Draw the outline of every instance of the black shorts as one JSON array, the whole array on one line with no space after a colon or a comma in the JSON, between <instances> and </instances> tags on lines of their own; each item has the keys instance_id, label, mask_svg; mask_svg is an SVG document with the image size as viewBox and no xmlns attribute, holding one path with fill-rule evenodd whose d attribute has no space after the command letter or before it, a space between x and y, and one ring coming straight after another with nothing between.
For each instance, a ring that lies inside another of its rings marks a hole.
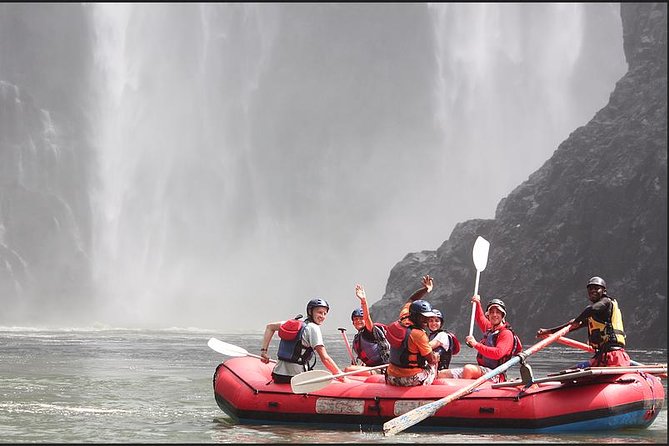
<instances>
[{"instance_id":1,"label":"black shorts","mask_svg":"<svg viewBox=\"0 0 669 446\"><path fill-rule=\"evenodd\" d=\"M274 383L281 384L289 384L291 381L292 376L283 375L272 372L272 378L274 382Z\"/></svg>"}]
</instances>

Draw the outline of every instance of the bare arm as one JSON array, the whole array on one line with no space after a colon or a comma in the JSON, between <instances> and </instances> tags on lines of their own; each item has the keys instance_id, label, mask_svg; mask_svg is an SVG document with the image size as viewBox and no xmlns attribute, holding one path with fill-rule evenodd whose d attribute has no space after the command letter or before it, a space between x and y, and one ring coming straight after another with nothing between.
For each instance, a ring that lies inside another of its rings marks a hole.
<instances>
[{"instance_id":1,"label":"bare arm","mask_svg":"<svg viewBox=\"0 0 669 446\"><path fill-rule=\"evenodd\" d=\"M261 355L263 363L268 363L269 361L268 348L272 337L275 332L279 330L279 328L284 321L280 321L278 322L272 322L267 324L266 327L261 345Z\"/></svg>"},{"instance_id":2,"label":"bare arm","mask_svg":"<svg viewBox=\"0 0 669 446\"><path fill-rule=\"evenodd\" d=\"M313 348L319 356L322 363L333 375L342 373L342 372L334 361L329 355L323 345L319 345Z\"/></svg>"},{"instance_id":3,"label":"bare arm","mask_svg":"<svg viewBox=\"0 0 669 446\"><path fill-rule=\"evenodd\" d=\"M432 291L433 287L433 279L428 275L424 275L421 280L424 287L417 290L409 297L409 301L412 302L420 299L426 294Z\"/></svg>"},{"instance_id":4,"label":"bare arm","mask_svg":"<svg viewBox=\"0 0 669 446\"><path fill-rule=\"evenodd\" d=\"M584 322L582 321L578 322L572 319L565 323L555 327L547 329L541 328L537 331L536 336L537 338L551 334L552 334L567 326L571 325L570 331L578 329L584 326Z\"/></svg>"},{"instance_id":5,"label":"bare arm","mask_svg":"<svg viewBox=\"0 0 669 446\"><path fill-rule=\"evenodd\" d=\"M575 318L559 326L547 329L540 328L535 336L540 337L545 335L554 333L566 326L571 325L570 332L581 328L587 325L587 320L592 314L607 311L607 306L612 304L610 298L606 297L594 303L589 305Z\"/></svg>"},{"instance_id":6,"label":"bare arm","mask_svg":"<svg viewBox=\"0 0 669 446\"><path fill-rule=\"evenodd\" d=\"M368 332L372 332L373 328L373 322L369 310L365 291L362 285L356 283L356 290L355 288L356 296L359 298L363 312L363 317L365 322L365 326Z\"/></svg>"}]
</instances>

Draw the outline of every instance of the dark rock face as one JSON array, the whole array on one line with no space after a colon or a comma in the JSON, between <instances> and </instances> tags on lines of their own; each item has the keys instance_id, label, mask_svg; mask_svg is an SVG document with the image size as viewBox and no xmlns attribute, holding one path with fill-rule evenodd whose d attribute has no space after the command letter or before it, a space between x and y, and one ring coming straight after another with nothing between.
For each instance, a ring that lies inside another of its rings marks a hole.
<instances>
[{"instance_id":1,"label":"dark rock face","mask_svg":"<svg viewBox=\"0 0 669 446\"><path fill-rule=\"evenodd\" d=\"M81 306L90 275L87 254L90 235L87 164L90 157L83 107L88 91L85 75L91 52L81 49L88 30L81 5L3 4L0 9L0 294L3 304L3 322L13 323L28 315L32 321L58 320L59 316Z\"/></svg>"},{"instance_id":2,"label":"dark rock face","mask_svg":"<svg viewBox=\"0 0 669 446\"><path fill-rule=\"evenodd\" d=\"M667 346L667 4L621 4L624 33L624 45L629 71L617 84L608 104L586 125L575 130L546 163L498 204L494 220L472 220L457 225L448 239L436 250L409 254L392 269L383 299L372 306L373 317L384 323L393 320L410 293L420 286L420 276L430 273L435 279L435 287L428 299L445 314L445 324L463 338L468 331L471 312L470 296L473 292L476 271L472 259L472 247L478 234L491 242L487 266L481 275L479 291L484 302L496 297L504 299L508 310L507 318L527 345L533 344L535 331L541 327L552 327L577 316L588 303L585 286L589 277L599 275L607 281L609 295L617 297L622 310L629 349ZM587 331L583 329L571 335L584 341Z\"/></svg>"}]
</instances>

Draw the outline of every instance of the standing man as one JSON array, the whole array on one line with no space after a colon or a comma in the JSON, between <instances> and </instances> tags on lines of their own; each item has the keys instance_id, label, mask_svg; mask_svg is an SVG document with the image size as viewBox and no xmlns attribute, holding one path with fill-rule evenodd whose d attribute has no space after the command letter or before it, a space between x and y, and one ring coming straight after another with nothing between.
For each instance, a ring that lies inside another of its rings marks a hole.
<instances>
[{"instance_id":1,"label":"standing man","mask_svg":"<svg viewBox=\"0 0 669 446\"><path fill-rule=\"evenodd\" d=\"M616 366L630 366L630 359L625 350L625 341L626 337L624 331L621 311L615 298L609 297L607 293L606 283L601 277L595 276L590 278L586 286L589 300L591 304L586 307L579 316L562 325L548 329L539 329L536 337L542 337L556 332L566 326L571 325L570 332L588 325L588 342L595 350L595 354L590 360L577 364L577 368Z\"/></svg>"}]
</instances>

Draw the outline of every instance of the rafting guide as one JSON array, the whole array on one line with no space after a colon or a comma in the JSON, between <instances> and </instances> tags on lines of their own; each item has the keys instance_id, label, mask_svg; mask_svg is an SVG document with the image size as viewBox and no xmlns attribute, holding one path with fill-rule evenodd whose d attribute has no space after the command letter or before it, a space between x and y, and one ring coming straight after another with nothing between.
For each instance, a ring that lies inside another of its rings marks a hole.
<instances>
[{"instance_id":1,"label":"rafting guide","mask_svg":"<svg viewBox=\"0 0 669 446\"><path fill-rule=\"evenodd\" d=\"M622 314L616 299L607 295L606 283L600 276L595 276L589 279L586 286L588 297L591 303L577 317L562 325L548 329L541 328L537 332L537 337L541 337L547 334L551 334L565 326L570 326L570 332L587 326L588 330L588 342L595 349L595 354L590 360L577 364L576 368L615 366L627 367L631 364L630 359L625 350L625 334L623 326Z\"/></svg>"}]
</instances>

